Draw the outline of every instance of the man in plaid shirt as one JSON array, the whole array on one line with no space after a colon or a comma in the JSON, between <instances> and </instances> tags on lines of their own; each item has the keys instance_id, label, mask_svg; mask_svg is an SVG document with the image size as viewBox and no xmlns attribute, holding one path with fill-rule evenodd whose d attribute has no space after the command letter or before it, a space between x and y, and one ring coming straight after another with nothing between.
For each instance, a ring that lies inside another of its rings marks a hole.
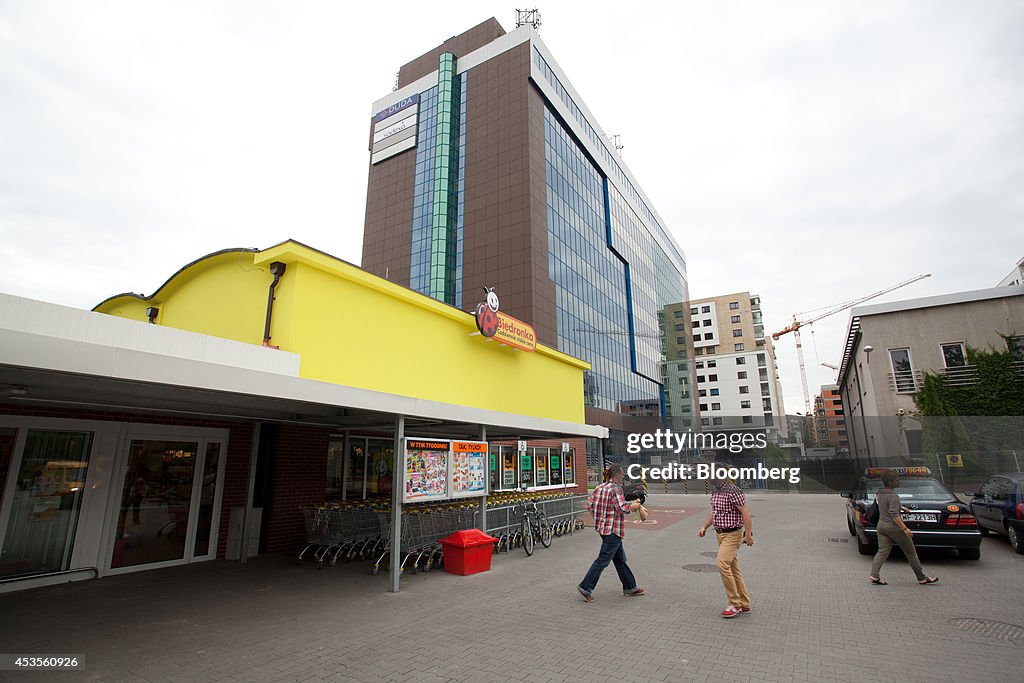
<instances>
[{"instance_id":1,"label":"man in plaid shirt","mask_svg":"<svg viewBox=\"0 0 1024 683\"><path fill-rule=\"evenodd\" d=\"M588 500L588 508L593 514L595 521L595 527L602 539L602 545L597 558L578 587L578 591L588 603L595 600L592 594L604 569L611 563L615 566L625 595L636 596L644 594L644 589L637 587L636 581L628 565L622 545L625 514L639 509L641 505L640 501L626 502L621 486L624 478L623 468L617 464L612 464L604 471L605 481L592 492Z\"/></svg>"},{"instance_id":2,"label":"man in plaid shirt","mask_svg":"<svg viewBox=\"0 0 1024 683\"><path fill-rule=\"evenodd\" d=\"M753 545L751 516L743 493L738 487L726 480L720 479L712 479L711 505L712 510L698 533L699 538L704 536L708 527L714 525L719 546L717 557L717 563L721 578L730 603L720 614L724 619L751 612L749 596L739 566L737 554L741 541L749 546Z\"/></svg>"}]
</instances>

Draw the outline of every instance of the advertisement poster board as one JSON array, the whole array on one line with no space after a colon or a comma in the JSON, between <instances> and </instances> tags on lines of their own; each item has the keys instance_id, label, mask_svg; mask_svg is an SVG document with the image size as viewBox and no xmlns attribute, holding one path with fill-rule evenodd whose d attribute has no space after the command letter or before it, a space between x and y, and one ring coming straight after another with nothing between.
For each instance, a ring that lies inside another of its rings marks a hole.
<instances>
[{"instance_id":1,"label":"advertisement poster board","mask_svg":"<svg viewBox=\"0 0 1024 683\"><path fill-rule=\"evenodd\" d=\"M452 442L442 440L405 438L403 489L403 503L443 500L449 499L449 456Z\"/></svg>"},{"instance_id":2,"label":"advertisement poster board","mask_svg":"<svg viewBox=\"0 0 1024 683\"><path fill-rule=\"evenodd\" d=\"M488 444L484 442L454 441L450 458L451 480L451 498L479 497L487 494L487 480Z\"/></svg>"},{"instance_id":3,"label":"advertisement poster board","mask_svg":"<svg viewBox=\"0 0 1024 683\"><path fill-rule=\"evenodd\" d=\"M534 449L535 479L535 486L544 486L548 485L547 461L546 449ZM542 451L539 453L536 451Z\"/></svg>"},{"instance_id":4,"label":"advertisement poster board","mask_svg":"<svg viewBox=\"0 0 1024 683\"><path fill-rule=\"evenodd\" d=\"M574 459L575 451L571 450L565 454L563 465L564 477L564 484L570 486L575 484Z\"/></svg>"},{"instance_id":5,"label":"advertisement poster board","mask_svg":"<svg viewBox=\"0 0 1024 683\"><path fill-rule=\"evenodd\" d=\"M549 463L548 469L549 475L549 485L560 485L563 483L562 472L562 454L554 449L550 449L548 457Z\"/></svg>"},{"instance_id":6,"label":"advertisement poster board","mask_svg":"<svg viewBox=\"0 0 1024 683\"><path fill-rule=\"evenodd\" d=\"M528 451L519 452L520 485L523 487L530 487L534 485L534 455Z\"/></svg>"},{"instance_id":7,"label":"advertisement poster board","mask_svg":"<svg viewBox=\"0 0 1024 683\"><path fill-rule=\"evenodd\" d=\"M515 478L516 474L515 467L515 454L510 450L503 449L502 454L502 489L511 489L515 488Z\"/></svg>"}]
</instances>

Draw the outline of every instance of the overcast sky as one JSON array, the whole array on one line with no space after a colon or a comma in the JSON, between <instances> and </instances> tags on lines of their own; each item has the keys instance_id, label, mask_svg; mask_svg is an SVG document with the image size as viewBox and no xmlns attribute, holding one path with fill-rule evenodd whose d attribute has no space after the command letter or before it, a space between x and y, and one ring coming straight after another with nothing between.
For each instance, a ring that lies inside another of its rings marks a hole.
<instances>
[{"instance_id":1,"label":"overcast sky","mask_svg":"<svg viewBox=\"0 0 1024 683\"><path fill-rule=\"evenodd\" d=\"M541 35L605 131L622 135L623 157L686 253L692 297L747 290L761 294L768 332L784 326L791 315L858 297L928 271L934 276L875 302L994 286L1024 253L1024 2L929 0L910 2L551 2L543 4ZM355 263L360 262L371 103L390 92L398 66L492 15L511 31L516 3L471 2L366 4L333 2L0 2L0 291L86 309L122 290L149 294L180 266L207 253L229 247L266 247L291 237ZM845 311L817 324L804 340L812 391L835 376L818 362L838 363L849 314ZM792 338L777 344L787 412L804 410Z\"/></svg>"}]
</instances>

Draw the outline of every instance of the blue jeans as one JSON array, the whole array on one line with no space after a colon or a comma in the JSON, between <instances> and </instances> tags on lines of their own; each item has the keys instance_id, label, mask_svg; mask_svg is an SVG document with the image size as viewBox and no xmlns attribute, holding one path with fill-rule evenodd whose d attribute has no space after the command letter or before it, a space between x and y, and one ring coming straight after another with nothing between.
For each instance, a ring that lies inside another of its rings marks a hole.
<instances>
[{"instance_id":1,"label":"blue jeans","mask_svg":"<svg viewBox=\"0 0 1024 683\"><path fill-rule=\"evenodd\" d=\"M601 548L597 558L593 563L583 580L578 587L588 594L594 590L604 569L613 562L624 591L631 591L637 589L636 581L628 565L622 543L622 538L613 534L601 535L602 541Z\"/></svg>"}]
</instances>

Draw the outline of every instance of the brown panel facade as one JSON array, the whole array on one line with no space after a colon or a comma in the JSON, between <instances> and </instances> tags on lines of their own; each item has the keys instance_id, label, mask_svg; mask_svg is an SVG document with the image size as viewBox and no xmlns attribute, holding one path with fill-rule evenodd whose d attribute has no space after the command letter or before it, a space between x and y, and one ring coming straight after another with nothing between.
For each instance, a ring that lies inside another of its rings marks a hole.
<instances>
[{"instance_id":1,"label":"brown panel facade","mask_svg":"<svg viewBox=\"0 0 1024 683\"><path fill-rule=\"evenodd\" d=\"M554 288L548 277L546 202L544 184L543 109L536 109L540 99L530 84L530 44L524 43L470 70L467 77L465 216L463 288L465 308L474 304L485 286L496 288L504 311L536 326L540 343L556 346L555 327Z\"/></svg>"},{"instance_id":2,"label":"brown panel facade","mask_svg":"<svg viewBox=\"0 0 1024 683\"><path fill-rule=\"evenodd\" d=\"M368 181L361 267L369 272L405 286L409 285L411 250L413 195L416 152L413 148L370 167Z\"/></svg>"},{"instance_id":3,"label":"brown panel facade","mask_svg":"<svg viewBox=\"0 0 1024 683\"><path fill-rule=\"evenodd\" d=\"M458 58L470 53L491 42L506 33L498 21L493 17L459 35L448 39L441 45L400 67L398 84L399 88L403 87L437 70L439 55L445 52L451 52Z\"/></svg>"}]
</instances>

